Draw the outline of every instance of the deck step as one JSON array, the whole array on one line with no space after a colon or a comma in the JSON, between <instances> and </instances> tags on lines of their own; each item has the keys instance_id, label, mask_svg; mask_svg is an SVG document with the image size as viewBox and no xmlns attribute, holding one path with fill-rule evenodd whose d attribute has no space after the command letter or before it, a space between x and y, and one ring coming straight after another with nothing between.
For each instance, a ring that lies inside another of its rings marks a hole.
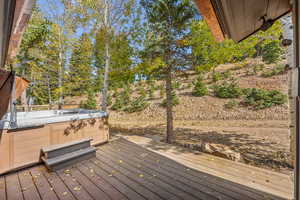
<instances>
[{"instance_id":1,"label":"deck step","mask_svg":"<svg viewBox=\"0 0 300 200\"><path fill-rule=\"evenodd\" d=\"M47 159L55 158L56 157L82 149L87 148L91 146L91 144L90 144L92 139L84 139L76 141L75 141L57 145L54 145L47 147L42 148L42 155Z\"/></svg>"},{"instance_id":2,"label":"deck step","mask_svg":"<svg viewBox=\"0 0 300 200\"><path fill-rule=\"evenodd\" d=\"M49 170L54 171L62 169L67 167L78 162L91 158L96 156L96 148L91 146L89 147L77 150L72 152L66 153L66 154L51 158L47 158L44 156L41 158L44 163Z\"/></svg>"}]
</instances>

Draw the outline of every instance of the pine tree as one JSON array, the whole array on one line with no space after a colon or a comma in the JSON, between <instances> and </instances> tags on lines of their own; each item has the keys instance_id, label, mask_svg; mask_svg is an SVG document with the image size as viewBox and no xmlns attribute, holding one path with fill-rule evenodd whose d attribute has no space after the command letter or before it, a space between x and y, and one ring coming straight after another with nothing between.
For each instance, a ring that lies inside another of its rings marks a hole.
<instances>
[{"instance_id":1,"label":"pine tree","mask_svg":"<svg viewBox=\"0 0 300 200\"><path fill-rule=\"evenodd\" d=\"M92 86L92 62L93 48L91 40L87 34L85 33L84 32L76 44L72 53L71 59L70 60L70 64L68 76L67 90L71 96L72 95L79 96L83 94L87 94L87 92Z\"/></svg>"}]
</instances>

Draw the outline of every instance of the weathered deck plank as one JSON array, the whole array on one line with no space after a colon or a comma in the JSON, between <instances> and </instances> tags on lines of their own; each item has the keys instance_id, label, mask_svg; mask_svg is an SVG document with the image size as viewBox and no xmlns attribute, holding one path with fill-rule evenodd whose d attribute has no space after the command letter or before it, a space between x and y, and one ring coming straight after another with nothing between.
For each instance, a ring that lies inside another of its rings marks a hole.
<instances>
[{"instance_id":1,"label":"weathered deck plank","mask_svg":"<svg viewBox=\"0 0 300 200\"><path fill-rule=\"evenodd\" d=\"M87 177L98 187L111 197L110 198L110 199L115 200L123 200L127 199L126 197L111 185L96 174L94 170L88 168L81 163L77 165L77 168Z\"/></svg>"},{"instance_id":2,"label":"weathered deck plank","mask_svg":"<svg viewBox=\"0 0 300 200\"><path fill-rule=\"evenodd\" d=\"M134 180L134 181L139 182L149 190L153 192L159 196L163 199L172 199L177 200L181 199L179 198L171 193L170 193L162 188L162 185L159 185L152 182L151 178L154 178L150 175L148 175L139 170L134 170L134 172L130 171L122 166L122 167L118 165L122 164L120 163L121 160L118 162L113 162L103 157L98 157L98 159L101 163L105 163L106 164L113 169L122 173ZM124 165L126 165L125 162Z\"/></svg>"},{"instance_id":3,"label":"weathered deck plank","mask_svg":"<svg viewBox=\"0 0 300 200\"><path fill-rule=\"evenodd\" d=\"M248 199L253 200L259 199L265 196L258 193L258 192L242 186L225 180L220 179L198 171L196 172L192 169L179 165L175 162L162 156L146 150L140 149L140 147L136 147L133 143L129 143L127 147L126 142L121 142L115 141L120 146L117 148L122 148L122 152L118 152L121 154L126 154L129 149L134 150L139 152L139 155L144 155L137 159L143 160L147 157L147 162L154 164L154 167L160 167L165 169L173 174L178 174L184 177L188 178L193 182L201 184L205 183L209 187L215 190L223 193L233 198L240 199L242 196L244 200ZM191 172L195 172L191 174ZM107 147L102 147L105 148Z\"/></svg>"},{"instance_id":4,"label":"weathered deck plank","mask_svg":"<svg viewBox=\"0 0 300 200\"><path fill-rule=\"evenodd\" d=\"M41 167L35 167L31 169L30 168L30 172L34 182L40 195L42 199L49 200L58 200L58 198L56 194L51 186L45 177L42 173L41 171Z\"/></svg>"},{"instance_id":5,"label":"weathered deck plank","mask_svg":"<svg viewBox=\"0 0 300 200\"><path fill-rule=\"evenodd\" d=\"M6 200L6 193L5 178L4 177L0 177L0 200Z\"/></svg>"},{"instance_id":6,"label":"weathered deck plank","mask_svg":"<svg viewBox=\"0 0 300 200\"><path fill-rule=\"evenodd\" d=\"M243 186L254 193L265 195L266 194L273 194L276 196L289 199L292 199L292 190L293 186L291 177L287 175L278 173L263 169L254 167L220 158L206 154L192 151L179 147L158 142L148 138L136 136L128 136L124 142L131 146L135 143L139 147L143 147L155 153L181 164L208 174L214 177L217 177ZM230 168L226 166L230 164Z\"/></svg>"},{"instance_id":7,"label":"weathered deck plank","mask_svg":"<svg viewBox=\"0 0 300 200\"><path fill-rule=\"evenodd\" d=\"M88 192L93 199L99 199L101 196L101 200L110 200L109 196L96 186L87 178L77 169L76 168L72 168L72 172L71 174L73 178L77 180L80 185Z\"/></svg>"},{"instance_id":8,"label":"weathered deck plank","mask_svg":"<svg viewBox=\"0 0 300 200\"><path fill-rule=\"evenodd\" d=\"M46 169L45 167L44 170L42 170L43 175L46 177L49 183L53 189L60 200L71 200L75 199L75 198L71 192L63 182L57 175L55 172L53 172L49 173Z\"/></svg>"},{"instance_id":9,"label":"weathered deck plank","mask_svg":"<svg viewBox=\"0 0 300 200\"><path fill-rule=\"evenodd\" d=\"M228 172L227 176L230 177L226 180L226 170L232 170L236 164L238 169L242 170L244 166L228 161L224 161L226 164L219 172L217 168L222 160L218 160L218 165L212 164L214 160L206 160L214 157L206 156L199 157L194 155L195 159L193 160L193 154L185 151L177 153L169 146L162 144L157 145L153 143L151 147L144 143L142 146L123 139L120 139L98 147L98 151L96 157L74 165L66 169L51 173L43 166L38 166L34 167L4 176L0 176L0 200L29 200L51 200L49 199L70 200L74 199L81 200L147 200L170 200L222 200L264 200L268 199L277 200L289 199L288 191L285 193L281 191L291 186L284 187L291 183L285 177L274 173L274 177L270 177L271 183L257 184L256 182L253 186L263 185L264 191L260 191L248 185L250 180L256 180L260 182L272 175L272 172L259 177L263 172L259 168L257 173L253 178L249 167L243 172L239 172L236 176L242 179L241 175L244 174L246 185L236 182L231 179L235 171ZM278 197L267 190L272 191L280 187L284 188L276 192L282 195L282 197ZM271 189L267 188L272 184ZM284 180L280 183L281 178Z\"/></svg>"},{"instance_id":10,"label":"weathered deck plank","mask_svg":"<svg viewBox=\"0 0 300 200\"><path fill-rule=\"evenodd\" d=\"M98 175L106 181L110 183L112 185L119 191L123 194L129 199L144 200L145 198L141 195L137 193L137 192L133 190L127 185L119 181L112 173L112 170L111 172L107 172L103 170L101 166L97 163L91 161L89 162L85 162L84 165L85 163L87 167L94 170L97 175Z\"/></svg>"},{"instance_id":11,"label":"weathered deck plank","mask_svg":"<svg viewBox=\"0 0 300 200\"><path fill-rule=\"evenodd\" d=\"M161 163L167 163L168 161L160 158L152 161L148 159L142 157L138 157L129 153L124 147L121 147L123 152L115 152L116 154L111 153L115 151L111 148L104 147L103 148L107 148L99 157L104 157L105 154L110 155L111 158L115 158L119 156L128 155L127 163L135 163L140 166L141 169L146 169L151 173L155 173L158 178L162 178L161 177L170 182L179 183L182 185L184 185L182 189L191 194L204 199L214 199L218 198L226 200L231 199L241 199L241 194L235 192L235 196L233 193L223 193L218 190L214 187L208 187L208 184L202 180L196 182L191 179L186 179L187 173L186 175L187 168L182 168L180 171L183 173L177 173L176 170L170 172L170 168L164 168ZM247 196L243 195L243 200L254 200L254 198L250 198ZM139 155L143 153L142 151L138 151Z\"/></svg>"},{"instance_id":12,"label":"weathered deck plank","mask_svg":"<svg viewBox=\"0 0 300 200\"><path fill-rule=\"evenodd\" d=\"M59 170L57 173L57 174L65 184L76 199L83 200L91 200L93 199L89 194L84 188L81 184L79 184L77 180L72 177L71 173L73 173L69 169L67 173L66 170Z\"/></svg>"},{"instance_id":13,"label":"weathered deck plank","mask_svg":"<svg viewBox=\"0 0 300 200\"><path fill-rule=\"evenodd\" d=\"M36 187L34 183L31 175L29 171L27 170L23 171L18 173L18 174L22 191L23 191L23 195L25 200L39 200L41 199Z\"/></svg>"},{"instance_id":14,"label":"weathered deck plank","mask_svg":"<svg viewBox=\"0 0 300 200\"><path fill-rule=\"evenodd\" d=\"M6 189L7 199L12 200L24 200L21 187L19 182L17 173L13 173L15 174L10 174L5 177L6 185Z\"/></svg>"},{"instance_id":15,"label":"weathered deck plank","mask_svg":"<svg viewBox=\"0 0 300 200\"><path fill-rule=\"evenodd\" d=\"M105 163L115 170L119 171L124 174L136 181L141 183L150 190L152 191L164 199L170 199L179 200L180 198L176 196L176 195L169 192L168 187L164 188L165 183L160 181L159 180L154 178L152 174L148 174L138 169L128 165L126 161L120 160L122 159L115 161L117 160L110 159L104 156L100 156L102 157L98 157L98 159L101 163ZM103 155L105 154L100 154Z\"/></svg>"}]
</instances>

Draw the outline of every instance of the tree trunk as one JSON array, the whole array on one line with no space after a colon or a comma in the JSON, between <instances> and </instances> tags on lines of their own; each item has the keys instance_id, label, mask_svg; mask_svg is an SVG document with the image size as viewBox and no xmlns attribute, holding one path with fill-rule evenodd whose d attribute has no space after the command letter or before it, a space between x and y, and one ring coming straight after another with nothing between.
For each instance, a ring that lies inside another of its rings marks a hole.
<instances>
[{"instance_id":1,"label":"tree trunk","mask_svg":"<svg viewBox=\"0 0 300 200\"><path fill-rule=\"evenodd\" d=\"M295 144L296 134L296 114L295 110L296 106L295 98L297 95L297 88L295 88L296 84L292 84L297 80L297 73L295 73L294 57L293 40L293 24L291 15L287 15L281 19L281 21L283 25L283 46L287 46L287 50L286 54L287 64L290 70L289 71L289 101L290 121L291 125L290 126L290 147L292 160L290 164L294 166L295 162L295 154L296 148Z\"/></svg>"},{"instance_id":2,"label":"tree trunk","mask_svg":"<svg viewBox=\"0 0 300 200\"><path fill-rule=\"evenodd\" d=\"M51 91L50 80L49 73L48 71L47 80L47 85L48 89L47 87L48 91L48 102L51 107L52 103Z\"/></svg>"},{"instance_id":3,"label":"tree trunk","mask_svg":"<svg viewBox=\"0 0 300 200\"><path fill-rule=\"evenodd\" d=\"M167 126L166 141L167 143L171 143L174 141L175 137L173 129L173 104L172 87L172 70L171 66L168 66L166 76L166 91L167 105L166 109L167 119Z\"/></svg>"},{"instance_id":4,"label":"tree trunk","mask_svg":"<svg viewBox=\"0 0 300 200\"><path fill-rule=\"evenodd\" d=\"M109 10L108 9L108 5L107 0L105 2L105 24L107 31L106 29L105 40L105 66L104 79L102 95L102 111L107 112L107 99L108 95L109 79L110 61L111 55L110 57L110 52L109 35L109 29L108 14Z\"/></svg>"},{"instance_id":5,"label":"tree trunk","mask_svg":"<svg viewBox=\"0 0 300 200\"><path fill-rule=\"evenodd\" d=\"M63 80L64 70L63 59L63 55L62 51L63 51L61 35L61 30L59 33L59 60L58 62L59 66L58 83L59 92L58 109L62 109L63 101Z\"/></svg>"}]
</instances>

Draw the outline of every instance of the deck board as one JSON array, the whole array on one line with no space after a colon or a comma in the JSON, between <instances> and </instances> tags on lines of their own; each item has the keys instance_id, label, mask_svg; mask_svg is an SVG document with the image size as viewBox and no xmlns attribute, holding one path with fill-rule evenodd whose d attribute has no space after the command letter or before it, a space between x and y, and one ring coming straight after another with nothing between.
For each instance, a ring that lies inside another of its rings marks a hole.
<instances>
[{"instance_id":1,"label":"deck board","mask_svg":"<svg viewBox=\"0 0 300 200\"><path fill-rule=\"evenodd\" d=\"M17 173L13 174L10 174L5 177L6 185L6 187L7 199L12 200L23 200L23 196L21 187L19 182Z\"/></svg>"},{"instance_id":2,"label":"deck board","mask_svg":"<svg viewBox=\"0 0 300 200\"><path fill-rule=\"evenodd\" d=\"M144 143L140 141L134 140L129 141L121 138L104 145L99 146L95 157L56 172L49 172L45 167L41 165L5 175L0 177L0 200L23 200L21 199L44 200L70 200L74 199L81 200L161 200L199 200L286 200L291 199L289 193L282 191L290 188L288 176L251 167L205 155L196 155L181 149L180 152L176 151L170 146L164 144ZM235 174L234 167L240 170L245 170ZM224 162L223 168L218 169L219 165ZM262 183L267 179L271 182ZM257 182L250 185L253 180ZM215 158L218 164L214 163ZM263 188L257 189L260 185ZM255 171L254 175L250 172Z\"/></svg>"},{"instance_id":3,"label":"deck board","mask_svg":"<svg viewBox=\"0 0 300 200\"><path fill-rule=\"evenodd\" d=\"M51 186L54 190L56 194L60 200L72 200L76 198L74 196L64 183L55 172L50 173L45 170L47 169L43 170L42 171L43 175L45 176Z\"/></svg>"},{"instance_id":4,"label":"deck board","mask_svg":"<svg viewBox=\"0 0 300 200\"><path fill-rule=\"evenodd\" d=\"M93 183L107 194L109 195L110 199L115 200L123 200L127 199L126 196L125 196L110 184L96 174L95 171L90 169L82 164L78 164L77 167L84 175L90 179Z\"/></svg>"},{"instance_id":5,"label":"deck board","mask_svg":"<svg viewBox=\"0 0 300 200\"><path fill-rule=\"evenodd\" d=\"M170 182L175 183L181 183L176 185L185 191L195 196L205 199L213 198L215 196L225 200L232 199L236 199L238 200L242 198L245 200L254 200L261 197L252 198L253 194L248 196L244 194L237 193L236 191L230 191L229 188L225 189L220 188L215 185L209 184L209 182L203 180L188 174L187 173L189 169L185 167L180 168L180 170L169 167L165 167L166 164L171 162L170 161L161 157L150 158L150 156L142 157L135 157L131 155L128 159L128 163L138 163L142 168L147 169L151 169L150 173L154 173L157 177L161 177ZM118 156L110 153L115 150L107 148L105 152L98 157L102 157L106 154L114 158ZM124 147L122 147L123 152L117 152L121 156L130 155L129 151ZM144 151L138 151L143 155Z\"/></svg>"},{"instance_id":6,"label":"deck board","mask_svg":"<svg viewBox=\"0 0 300 200\"><path fill-rule=\"evenodd\" d=\"M93 199L91 196L79 182L73 177L72 177L71 173L72 173L71 169L66 169L71 172L70 173L68 172L67 174L66 170L59 170L57 173L57 174L65 184L68 188L70 192L74 195L76 199L83 200L91 200Z\"/></svg>"},{"instance_id":7,"label":"deck board","mask_svg":"<svg viewBox=\"0 0 300 200\"><path fill-rule=\"evenodd\" d=\"M119 181L112 173L112 170L111 172L107 172L101 168L103 167L98 165L100 164L94 162L90 161L91 162L85 162L86 166L95 171L95 173L101 177L112 185L129 199L134 199L138 200L147 199L135 191L130 188L131 187Z\"/></svg>"},{"instance_id":8,"label":"deck board","mask_svg":"<svg viewBox=\"0 0 300 200\"><path fill-rule=\"evenodd\" d=\"M20 182L21 187L23 192L24 199L27 200L39 200L41 199L36 187L34 183L31 175L29 171L27 170L23 171L18 173L18 174Z\"/></svg>"},{"instance_id":9,"label":"deck board","mask_svg":"<svg viewBox=\"0 0 300 200\"><path fill-rule=\"evenodd\" d=\"M42 199L49 200L58 200L58 198L56 194L51 186L48 181L43 174L42 171L45 168L41 167L35 167L31 169L30 168L30 172L34 182L40 195Z\"/></svg>"},{"instance_id":10,"label":"deck board","mask_svg":"<svg viewBox=\"0 0 300 200\"><path fill-rule=\"evenodd\" d=\"M152 174L155 174L155 177L176 188L174 191L175 195L177 192L182 198L187 199L199 199L208 200L213 199L211 200L218 199L213 195L209 194L209 189L205 187L205 188L201 185L194 185L192 182L186 181L184 177L180 177L175 174L170 174L168 171L164 170L158 166L153 166L145 161L144 163L141 159L133 158L133 155L127 152L126 153L125 155L128 155L127 161L129 161L129 163L135 163L138 167L142 169L143 167L147 171ZM111 157L116 158L120 152L112 152L112 149L106 149L108 150L102 153L97 157L101 157L105 155L105 154L109 154ZM217 194L217 196L221 196L226 200L228 198L223 196L224 195ZM196 188L199 187L199 189Z\"/></svg>"},{"instance_id":11,"label":"deck board","mask_svg":"<svg viewBox=\"0 0 300 200\"><path fill-rule=\"evenodd\" d=\"M6 193L5 178L4 177L0 177L0 200L6 200Z\"/></svg>"},{"instance_id":12,"label":"deck board","mask_svg":"<svg viewBox=\"0 0 300 200\"><path fill-rule=\"evenodd\" d=\"M191 180L200 184L203 184L203 180L205 180L205 185L218 191L228 195L232 198L240 199L242 195L243 199L255 200L265 197L258 192L254 192L250 189L228 181L218 179L218 178L210 176L207 174L198 172L184 166L180 166L175 162L171 160L157 154L150 152L146 150L142 150L138 147L131 143L127 147L126 142L120 142L116 142L124 150L120 154L124 153L124 151L128 151L130 149L139 150L140 155L144 155L138 159L147 159L147 163L148 162L155 164L164 169L169 171L173 174L179 174ZM237 193L237 191L240 187L240 189Z\"/></svg>"},{"instance_id":13,"label":"deck board","mask_svg":"<svg viewBox=\"0 0 300 200\"><path fill-rule=\"evenodd\" d=\"M98 159L101 163L105 163L116 170L121 172L121 173L125 174L129 177L138 182L141 182L148 189L159 195L160 197L164 199L168 199L179 200L180 198L176 196L176 195L169 192L168 187L166 188L164 187L164 183L155 178L150 174L148 174L143 171L128 165L127 163L120 159L116 161L116 160L111 159L110 160L111 156L105 157L105 153L103 153L101 157L98 157Z\"/></svg>"},{"instance_id":14,"label":"deck board","mask_svg":"<svg viewBox=\"0 0 300 200\"><path fill-rule=\"evenodd\" d=\"M207 174L212 178L217 177L223 179L225 183L227 181L240 185L245 190L250 191L254 194L259 194L263 196L270 194L275 194L272 196L276 196L288 199L292 199L292 189L293 191L292 177L288 175L282 174L268 170L255 167L231 161L210 155L185 149L180 147L167 144L155 141L150 138L135 136L126 137L127 140L123 140L121 144L126 144L135 151L136 147L140 148L141 146L148 150L169 160L172 160L185 166Z\"/></svg>"}]
</instances>

